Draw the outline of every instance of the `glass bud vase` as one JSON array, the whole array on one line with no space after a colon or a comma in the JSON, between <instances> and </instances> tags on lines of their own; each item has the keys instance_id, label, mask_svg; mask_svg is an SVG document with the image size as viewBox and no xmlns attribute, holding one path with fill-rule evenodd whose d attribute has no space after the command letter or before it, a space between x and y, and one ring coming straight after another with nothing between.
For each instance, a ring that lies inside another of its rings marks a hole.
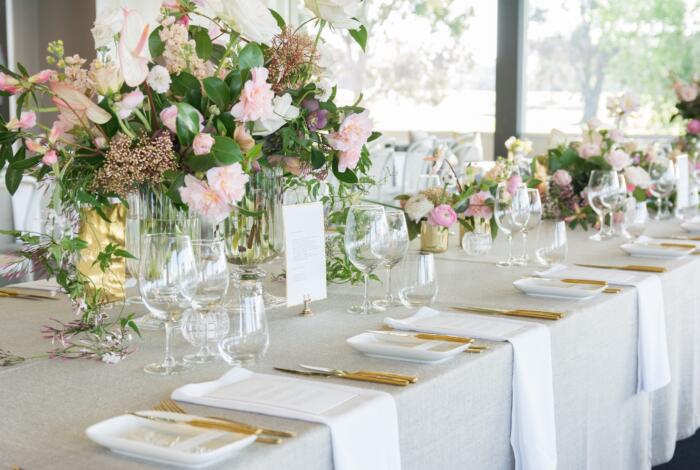
<instances>
[{"instance_id":1,"label":"glass bud vase","mask_svg":"<svg viewBox=\"0 0 700 470\"><path fill-rule=\"evenodd\" d=\"M461 244L462 248L468 256L482 256L487 254L491 251L493 242L490 231L490 227L488 221L480 217L474 217L474 229L468 232L462 225L461 238Z\"/></svg>"},{"instance_id":2,"label":"glass bud vase","mask_svg":"<svg viewBox=\"0 0 700 470\"><path fill-rule=\"evenodd\" d=\"M448 228L432 225L424 221L421 224L421 251L425 251L435 253L442 253L448 250L448 245L449 233Z\"/></svg>"}]
</instances>

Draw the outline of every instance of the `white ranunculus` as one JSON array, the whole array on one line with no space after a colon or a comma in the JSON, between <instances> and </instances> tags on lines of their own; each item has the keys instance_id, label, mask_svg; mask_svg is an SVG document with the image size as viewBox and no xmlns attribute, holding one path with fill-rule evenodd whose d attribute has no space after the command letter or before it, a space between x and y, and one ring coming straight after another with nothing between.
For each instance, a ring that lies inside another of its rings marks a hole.
<instances>
[{"instance_id":1,"label":"white ranunculus","mask_svg":"<svg viewBox=\"0 0 700 470\"><path fill-rule=\"evenodd\" d=\"M273 100L273 116L268 119L263 119L256 121L253 130L253 134L259 136L266 136L272 134L284 125L287 121L295 119L299 116L299 108L292 105L292 96L288 93L282 96L276 96Z\"/></svg>"},{"instance_id":2,"label":"white ranunculus","mask_svg":"<svg viewBox=\"0 0 700 470\"><path fill-rule=\"evenodd\" d=\"M335 28L344 29L356 29L360 27L361 23L353 18L358 16L359 8L359 0L305 0L305 6L314 13L315 16L325 20Z\"/></svg>"},{"instance_id":3,"label":"white ranunculus","mask_svg":"<svg viewBox=\"0 0 700 470\"><path fill-rule=\"evenodd\" d=\"M95 48L105 47L113 44L114 38L121 30L123 25L124 17L122 10L118 8L115 8L98 15L91 30L95 43Z\"/></svg>"},{"instance_id":4,"label":"white ranunculus","mask_svg":"<svg viewBox=\"0 0 700 470\"><path fill-rule=\"evenodd\" d=\"M407 201L404 207L404 211L409 218L415 222L417 222L426 217L434 207L434 205L424 194L417 194L410 197Z\"/></svg>"},{"instance_id":5,"label":"white ranunculus","mask_svg":"<svg viewBox=\"0 0 700 470\"><path fill-rule=\"evenodd\" d=\"M263 44L270 45L273 37L282 32L273 16L264 4L259 0L204 0L204 7L213 10L217 16L245 38Z\"/></svg>"}]
</instances>

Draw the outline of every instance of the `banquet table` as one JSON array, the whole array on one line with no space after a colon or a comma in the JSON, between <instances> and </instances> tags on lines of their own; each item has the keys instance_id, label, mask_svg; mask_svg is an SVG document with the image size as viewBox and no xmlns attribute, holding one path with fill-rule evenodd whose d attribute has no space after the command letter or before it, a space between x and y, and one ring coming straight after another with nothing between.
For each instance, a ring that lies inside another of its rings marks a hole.
<instances>
[{"instance_id":1,"label":"banquet table","mask_svg":"<svg viewBox=\"0 0 700 470\"><path fill-rule=\"evenodd\" d=\"M637 393L637 300L634 288L626 287L620 294L604 294L584 303L524 296L511 285L513 281L538 269L532 266L501 269L493 263L494 255L470 259L454 245L446 254L436 255L440 290L435 308L446 310L453 304L532 308L566 311L565 319L553 322L521 319L541 323L550 328L558 463L559 469L646 469L672 458L676 441L692 435L700 425L700 318L700 292L695 283L700 277L700 255L674 260L628 258L619 248L620 239L595 243L587 240L588 232L570 231L567 263L650 264L668 267L668 272L661 274L672 382L654 393ZM363 331L380 327L385 314L362 316L346 313L347 306L361 299L362 287L330 286L328 300L313 303L314 316L300 317L297 308L267 310L271 339L267 355L250 369L277 375L272 366L293 367L301 363L349 369L372 369L418 375L419 383L404 387L357 383L351 385L390 392L396 402L403 469L510 469L515 466L510 440L513 350L509 343L485 342L490 348L481 354L463 354L443 364L428 365L366 357L350 348L344 340ZM155 464L114 454L85 438L86 427L129 410L149 409L181 385L217 379L230 368L224 363L197 367L181 375L168 377L147 376L142 370L143 364L161 359L164 333L148 331L135 344L136 351L116 366L89 360L40 359L0 369L0 467L41 468L160 468ZM188 413L224 416L272 428L296 431L298 435L280 445L253 444L215 468L246 469L332 469L330 431L325 425L187 404ZM39 329L51 318L67 321L73 318L67 301L31 301L2 298L0 302L0 348L27 356L50 348ZM677 221L653 222L648 235L681 234ZM180 356L193 348L176 334L174 351ZM414 313L402 307L388 313L400 319ZM283 285L272 281L267 287L274 293L283 293ZM380 295L384 287L374 284L374 296ZM339 378L318 379L348 384Z\"/></svg>"}]
</instances>

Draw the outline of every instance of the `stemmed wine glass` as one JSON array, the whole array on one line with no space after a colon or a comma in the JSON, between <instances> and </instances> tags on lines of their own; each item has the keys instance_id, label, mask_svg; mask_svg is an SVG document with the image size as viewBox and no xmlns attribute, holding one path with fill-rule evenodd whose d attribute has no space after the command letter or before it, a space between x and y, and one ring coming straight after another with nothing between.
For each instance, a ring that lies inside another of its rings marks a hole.
<instances>
[{"instance_id":1,"label":"stemmed wine glass","mask_svg":"<svg viewBox=\"0 0 700 470\"><path fill-rule=\"evenodd\" d=\"M522 184L517 186L511 193L506 183L500 183L496 190L494 206L494 218L500 230L507 236L508 242L508 256L507 260L498 262L498 267L508 267L512 266L517 262L513 254L513 235L522 231L527 224L530 216L530 202L526 185Z\"/></svg>"},{"instance_id":2,"label":"stemmed wine glass","mask_svg":"<svg viewBox=\"0 0 700 470\"><path fill-rule=\"evenodd\" d=\"M210 339L209 334L209 318L222 306L228 290L229 280L229 275L224 243L223 239L193 240L192 244L197 270L196 289L192 301L192 305L199 317L199 324L202 334L194 336L200 341L198 353L183 356L184 361L189 364L204 364L214 362L218 356L212 352L209 346Z\"/></svg>"},{"instance_id":3,"label":"stemmed wine glass","mask_svg":"<svg viewBox=\"0 0 700 470\"><path fill-rule=\"evenodd\" d=\"M529 262L528 245L528 233L536 228L540 224L543 211L539 190L532 188L527 188L527 194L529 202L529 209L530 215L528 220L522 231L523 246L522 247L522 255L516 260L516 264L525 265Z\"/></svg>"},{"instance_id":4,"label":"stemmed wine glass","mask_svg":"<svg viewBox=\"0 0 700 470\"><path fill-rule=\"evenodd\" d=\"M599 231L588 238L595 241L605 240L609 236L605 228L605 223L607 214L609 207L603 200L610 201L611 193L615 199L616 197L613 185L613 181L617 181L617 173L614 171L598 170L593 170L590 175L587 187L587 198L590 206L598 216L599 224Z\"/></svg>"},{"instance_id":5,"label":"stemmed wine glass","mask_svg":"<svg viewBox=\"0 0 700 470\"><path fill-rule=\"evenodd\" d=\"M400 301L393 296L392 291L392 269L404 258L409 246L409 238L405 216L403 211L395 209L385 209L385 216L387 224L387 230L386 235L380 241L378 253L383 257L382 264L387 271L386 294L385 298L374 301L374 307L389 308L402 305Z\"/></svg>"},{"instance_id":6,"label":"stemmed wine glass","mask_svg":"<svg viewBox=\"0 0 700 470\"><path fill-rule=\"evenodd\" d=\"M624 174L616 174L612 179L610 191L606 197L602 198L603 204L610 207L610 224L607 230L607 237L612 238L619 235L623 238L630 238L624 227L624 220L619 224L620 230L616 232L616 223L615 218L616 214L620 213L624 219L623 211L627 197L627 183Z\"/></svg>"},{"instance_id":7,"label":"stemmed wine glass","mask_svg":"<svg viewBox=\"0 0 700 470\"><path fill-rule=\"evenodd\" d=\"M363 304L350 307L348 311L352 313L368 314L374 312L383 310L372 306L369 300L369 276L382 261L381 245L382 241L387 234L387 223L382 206L372 205L359 205L350 207L346 222L344 243L345 249L352 264L364 273L364 297Z\"/></svg>"},{"instance_id":8,"label":"stemmed wine glass","mask_svg":"<svg viewBox=\"0 0 700 470\"><path fill-rule=\"evenodd\" d=\"M143 369L147 374L170 375L178 373L186 369L186 365L175 360L170 351L170 342L173 324L191 304L199 283L196 263L191 241L189 236L169 234L148 234L143 242L139 272L139 289L143 302L152 314L163 321L165 328L165 356L162 363L147 364Z\"/></svg>"},{"instance_id":9,"label":"stemmed wine glass","mask_svg":"<svg viewBox=\"0 0 700 470\"><path fill-rule=\"evenodd\" d=\"M657 204L657 210L653 220L661 220L670 218L672 216L668 207L668 198L672 193L676 183L677 177L676 168L673 161L664 157L660 157L653 162L649 171L650 181L649 192L656 198Z\"/></svg>"}]
</instances>

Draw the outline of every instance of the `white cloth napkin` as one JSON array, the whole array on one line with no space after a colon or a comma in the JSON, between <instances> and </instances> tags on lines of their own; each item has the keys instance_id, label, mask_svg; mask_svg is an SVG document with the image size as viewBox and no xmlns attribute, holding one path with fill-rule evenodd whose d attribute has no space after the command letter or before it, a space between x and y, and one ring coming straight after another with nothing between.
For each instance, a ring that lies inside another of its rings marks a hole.
<instances>
[{"instance_id":1,"label":"white cloth napkin","mask_svg":"<svg viewBox=\"0 0 700 470\"><path fill-rule=\"evenodd\" d=\"M638 272L620 271L581 267L569 267L562 265L556 265L538 274L548 277L559 278L579 278L605 280L609 283L618 285L635 286L637 293L638 323L638 365L637 392L645 391L649 392L665 387L670 381L670 371L666 331L663 293L661 281L658 275Z\"/></svg>"},{"instance_id":2,"label":"white cloth napkin","mask_svg":"<svg viewBox=\"0 0 700 470\"><path fill-rule=\"evenodd\" d=\"M515 470L555 470L557 461L550 336L548 328L536 323L458 313L440 312L430 308L424 307L411 317L401 320L386 318L383 322L393 328L431 333L457 335L496 341L508 341L512 344L514 353L513 359L511 437L511 443L515 457Z\"/></svg>"},{"instance_id":3,"label":"white cloth napkin","mask_svg":"<svg viewBox=\"0 0 700 470\"><path fill-rule=\"evenodd\" d=\"M638 237L635 241L635 243L671 243L689 245L693 245L700 248L700 241L668 238L663 238L651 237L642 235Z\"/></svg>"},{"instance_id":4,"label":"white cloth napkin","mask_svg":"<svg viewBox=\"0 0 700 470\"><path fill-rule=\"evenodd\" d=\"M331 430L334 464L335 470L397 470L401 469L396 405L392 396L383 392L292 377L255 373L243 368L234 368L215 381L186 385L175 390L171 397L175 400L216 407L245 411L326 424Z\"/></svg>"}]
</instances>

